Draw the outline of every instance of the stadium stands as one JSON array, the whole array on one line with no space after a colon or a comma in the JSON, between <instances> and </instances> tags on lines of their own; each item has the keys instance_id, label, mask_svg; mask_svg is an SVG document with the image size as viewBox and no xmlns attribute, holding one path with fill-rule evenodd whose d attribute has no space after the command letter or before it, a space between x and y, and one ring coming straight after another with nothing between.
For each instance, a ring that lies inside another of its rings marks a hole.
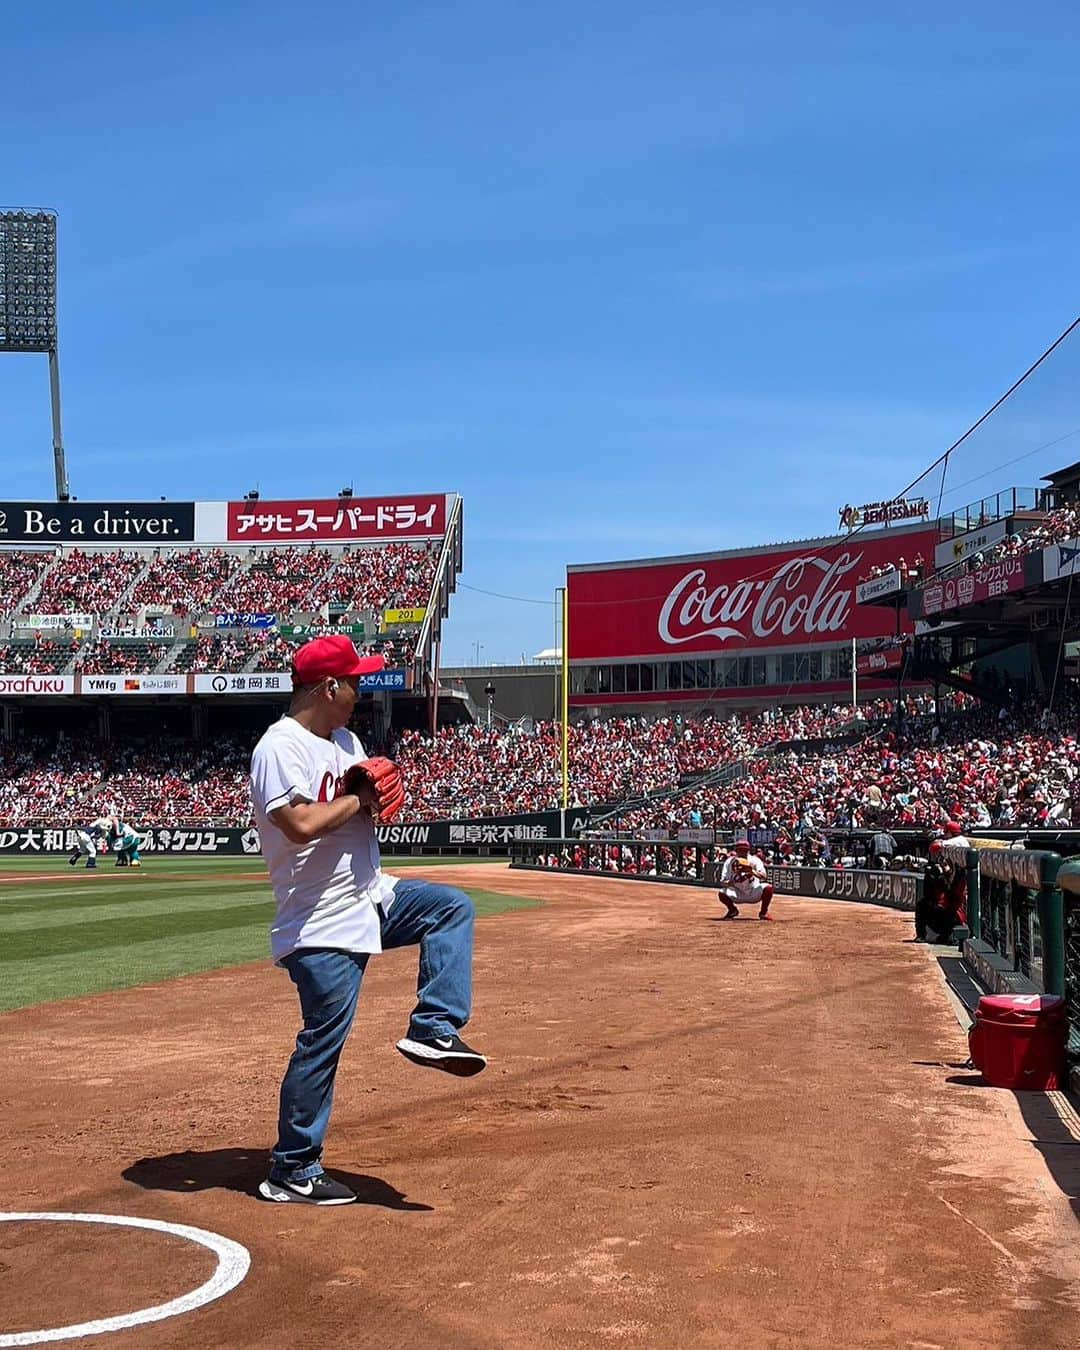
<instances>
[{"instance_id":1,"label":"stadium stands","mask_svg":"<svg viewBox=\"0 0 1080 1350\"><path fill-rule=\"evenodd\" d=\"M149 555L132 550L89 552L75 548L65 551L46 576L34 604L37 612L45 614L71 612L102 614L113 612L121 602L135 578L147 563Z\"/></svg>"},{"instance_id":2,"label":"stadium stands","mask_svg":"<svg viewBox=\"0 0 1080 1350\"><path fill-rule=\"evenodd\" d=\"M52 552L31 552L0 550L0 614L11 614L37 582L45 568L53 559Z\"/></svg>"},{"instance_id":3,"label":"stadium stands","mask_svg":"<svg viewBox=\"0 0 1080 1350\"><path fill-rule=\"evenodd\" d=\"M985 708L959 694L950 695L936 726L926 699L911 700L907 708L908 741L898 749L885 701L859 708L797 708L756 717L677 719L620 718L571 728L573 801L590 804L653 794L650 802L619 815L622 828L665 827L700 822L720 828L772 826L800 835L820 829L886 824L933 828L954 817L967 828L1030 826L1071 819L1071 783L1080 771L1080 742L1064 730L1080 707L1073 687L1060 694L1054 717L1030 703L1008 712ZM82 817L103 803L132 815L141 824L249 824L246 777L249 742L233 737L212 744L159 739L143 745L55 745L39 740L6 746L0 756L0 825L59 823L57 813ZM559 798L558 727L544 722L531 731L487 731L471 725L443 728L435 739L405 731L392 749L402 766L409 795L404 820L514 813L554 807ZM694 786L694 777L753 756L745 778L735 783Z\"/></svg>"},{"instance_id":4,"label":"stadium stands","mask_svg":"<svg viewBox=\"0 0 1080 1350\"><path fill-rule=\"evenodd\" d=\"M41 639L16 641L0 646L0 674L50 674L64 671L73 659L76 648L70 640Z\"/></svg>"},{"instance_id":5,"label":"stadium stands","mask_svg":"<svg viewBox=\"0 0 1080 1350\"><path fill-rule=\"evenodd\" d=\"M224 594L232 580L242 568L244 559L240 554L217 548L168 550L153 558L145 575L140 578L128 602L131 608L152 607L166 608L178 613L194 613L210 609L218 596Z\"/></svg>"}]
</instances>

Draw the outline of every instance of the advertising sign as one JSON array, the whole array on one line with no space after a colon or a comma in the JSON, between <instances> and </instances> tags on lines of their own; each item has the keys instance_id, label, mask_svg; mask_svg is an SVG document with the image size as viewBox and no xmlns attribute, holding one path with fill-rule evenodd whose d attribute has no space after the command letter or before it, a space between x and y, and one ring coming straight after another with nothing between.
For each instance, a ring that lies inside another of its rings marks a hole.
<instances>
[{"instance_id":1,"label":"advertising sign","mask_svg":"<svg viewBox=\"0 0 1080 1350\"><path fill-rule=\"evenodd\" d=\"M219 613L214 616L214 627L219 628L271 629L275 626L276 615L269 613L237 612L239 613Z\"/></svg>"},{"instance_id":2,"label":"advertising sign","mask_svg":"<svg viewBox=\"0 0 1080 1350\"><path fill-rule=\"evenodd\" d=\"M894 500L869 502L860 506L846 505L839 509L840 523L845 529L853 530L861 526L886 525L891 523L915 520L929 516L929 503L925 498L913 499L899 498Z\"/></svg>"},{"instance_id":3,"label":"advertising sign","mask_svg":"<svg viewBox=\"0 0 1080 1350\"><path fill-rule=\"evenodd\" d=\"M101 675L81 675L79 692L84 696L117 695L168 695L183 694L187 692L187 677L183 675L127 674L105 674Z\"/></svg>"},{"instance_id":4,"label":"advertising sign","mask_svg":"<svg viewBox=\"0 0 1080 1350\"><path fill-rule=\"evenodd\" d=\"M259 672L255 673L206 673L193 676L195 694L232 695L258 693L274 693L289 694L292 689L291 676L286 672Z\"/></svg>"},{"instance_id":5,"label":"advertising sign","mask_svg":"<svg viewBox=\"0 0 1080 1350\"><path fill-rule=\"evenodd\" d=\"M99 637L103 639L130 638L156 640L170 639L176 637L177 631L175 622L158 622L158 623L139 626L133 624L105 625L99 629Z\"/></svg>"},{"instance_id":6,"label":"advertising sign","mask_svg":"<svg viewBox=\"0 0 1080 1350\"><path fill-rule=\"evenodd\" d=\"M15 674L0 674L0 697L12 696L71 695L74 691L74 676L45 674L37 675Z\"/></svg>"},{"instance_id":7,"label":"advertising sign","mask_svg":"<svg viewBox=\"0 0 1080 1350\"><path fill-rule=\"evenodd\" d=\"M856 654L856 673L862 675L880 674L898 671L904 663L904 646L894 642L876 650Z\"/></svg>"},{"instance_id":8,"label":"advertising sign","mask_svg":"<svg viewBox=\"0 0 1080 1350\"><path fill-rule=\"evenodd\" d=\"M100 502L0 501L0 546L38 544L153 546L187 543L216 545L233 544L306 544L439 538L445 533L447 514L446 494L416 494L409 496L312 500L213 502Z\"/></svg>"},{"instance_id":9,"label":"advertising sign","mask_svg":"<svg viewBox=\"0 0 1080 1350\"><path fill-rule=\"evenodd\" d=\"M276 542L298 543L438 537L445 533L446 509L444 496L415 495L408 497L361 498L299 501L231 502L227 503L227 541L243 543Z\"/></svg>"},{"instance_id":10,"label":"advertising sign","mask_svg":"<svg viewBox=\"0 0 1080 1350\"><path fill-rule=\"evenodd\" d=\"M935 550L934 559L935 567L939 570L966 559L1003 541L1008 533L1006 520L1002 519L980 528L942 541Z\"/></svg>"},{"instance_id":11,"label":"advertising sign","mask_svg":"<svg viewBox=\"0 0 1080 1350\"><path fill-rule=\"evenodd\" d=\"M317 624L306 624L284 625L280 628L281 635L287 638L306 639L331 635L344 635L354 639L363 639L365 635L365 624L361 622L350 624L333 625Z\"/></svg>"},{"instance_id":12,"label":"advertising sign","mask_svg":"<svg viewBox=\"0 0 1080 1350\"><path fill-rule=\"evenodd\" d=\"M892 595L898 595L902 589L900 573L894 568L882 575L858 585L856 592L856 603L865 604Z\"/></svg>"},{"instance_id":13,"label":"advertising sign","mask_svg":"<svg viewBox=\"0 0 1080 1350\"><path fill-rule=\"evenodd\" d=\"M388 609L383 614L383 625L421 625L424 621L427 611L425 606L417 608L410 608Z\"/></svg>"},{"instance_id":14,"label":"advertising sign","mask_svg":"<svg viewBox=\"0 0 1080 1350\"><path fill-rule=\"evenodd\" d=\"M113 544L133 545L190 542L195 540L195 507L193 502L117 502L101 503L79 502L0 502L0 544L31 543Z\"/></svg>"},{"instance_id":15,"label":"advertising sign","mask_svg":"<svg viewBox=\"0 0 1080 1350\"><path fill-rule=\"evenodd\" d=\"M70 628L85 629L93 626L95 616L83 613L68 613L64 614L32 614L12 617L11 623L15 627L42 630L50 630Z\"/></svg>"},{"instance_id":16,"label":"advertising sign","mask_svg":"<svg viewBox=\"0 0 1080 1350\"><path fill-rule=\"evenodd\" d=\"M382 849L415 846L444 847L448 846L504 849L516 841L555 839L560 836L561 820L558 810L503 817L381 825L375 828ZM139 831L145 841L139 848L142 854L191 854L258 857L260 850L259 832L254 828L194 826L149 827ZM70 853L74 846L74 829L25 826L16 828L0 828L0 854ZM567 829L574 832L588 819L586 809L567 812ZM133 827L141 828L137 819Z\"/></svg>"},{"instance_id":17,"label":"advertising sign","mask_svg":"<svg viewBox=\"0 0 1080 1350\"><path fill-rule=\"evenodd\" d=\"M900 556L931 555L938 536L935 530L809 542L800 548L789 545L746 553L656 562L640 562L568 569L570 660L575 661L626 658L668 658L697 653L722 653L809 646L885 636L896 631L892 609L855 604L855 591L873 569L895 563Z\"/></svg>"},{"instance_id":18,"label":"advertising sign","mask_svg":"<svg viewBox=\"0 0 1080 1350\"><path fill-rule=\"evenodd\" d=\"M405 690L408 686L408 672L403 669L389 669L359 677L359 686L361 690Z\"/></svg>"},{"instance_id":19,"label":"advertising sign","mask_svg":"<svg viewBox=\"0 0 1080 1350\"><path fill-rule=\"evenodd\" d=\"M926 586L920 591L921 607L919 617L930 616L981 603L1008 594L1019 591L1041 579L1033 575L1032 561L1041 562L1039 554L1008 557L981 569Z\"/></svg>"},{"instance_id":20,"label":"advertising sign","mask_svg":"<svg viewBox=\"0 0 1080 1350\"><path fill-rule=\"evenodd\" d=\"M690 827L680 827L677 831L677 842L712 845L715 840L715 833L713 829Z\"/></svg>"},{"instance_id":21,"label":"advertising sign","mask_svg":"<svg viewBox=\"0 0 1080 1350\"><path fill-rule=\"evenodd\" d=\"M778 893L870 903L897 909L913 911L918 899L922 878L918 874L870 870L819 868L767 864L768 879Z\"/></svg>"}]
</instances>

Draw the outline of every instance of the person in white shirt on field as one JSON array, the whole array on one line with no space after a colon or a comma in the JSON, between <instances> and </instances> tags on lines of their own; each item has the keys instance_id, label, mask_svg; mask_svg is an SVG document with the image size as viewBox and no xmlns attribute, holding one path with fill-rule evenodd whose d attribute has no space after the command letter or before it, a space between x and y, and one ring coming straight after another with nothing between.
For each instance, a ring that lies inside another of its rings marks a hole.
<instances>
[{"instance_id":1,"label":"person in white shirt on field","mask_svg":"<svg viewBox=\"0 0 1080 1350\"><path fill-rule=\"evenodd\" d=\"M304 1021L281 1088L278 1132L269 1178L260 1184L259 1195L266 1200L325 1205L348 1204L357 1198L352 1190L324 1172L321 1161L339 1057L351 1027L368 957L382 950L418 943L420 949L417 1000L398 1050L413 1063L466 1077L482 1071L487 1060L459 1037L471 1011L471 974L474 907L466 893L443 884L389 877L381 869L374 817L382 801L376 782L397 779L390 819L403 799L398 769L384 758L370 759L348 725L358 698L360 676L383 668L382 656L361 657L347 636L330 636L313 640L295 651L290 711L267 730L252 753L251 799L277 907L271 930L271 953L296 985Z\"/></svg>"},{"instance_id":2,"label":"person in white shirt on field","mask_svg":"<svg viewBox=\"0 0 1080 1350\"><path fill-rule=\"evenodd\" d=\"M737 918L739 913L736 902L757 904L759 908L758 919L770 921L769 906L773 896L773 887L768 883L766 867L762 859L750 852L749 842L743 839L735 842L734 851L725 861L721 873L719 897L726 907L726 912L721 918L728 920Z\"/></svg>"}]
</instances>

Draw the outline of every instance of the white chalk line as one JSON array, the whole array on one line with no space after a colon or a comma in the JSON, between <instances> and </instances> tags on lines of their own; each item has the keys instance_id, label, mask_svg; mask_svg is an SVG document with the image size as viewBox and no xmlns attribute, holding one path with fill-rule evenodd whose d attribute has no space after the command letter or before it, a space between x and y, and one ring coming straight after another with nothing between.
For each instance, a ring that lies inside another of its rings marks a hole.
<instances>
[{"instance_id":1,"label":"white chalk line","mask_svg":"<svg viewBox=\"0 0 1080 1350\"><path fill-rule=\"evenodd\" d=\"M0 1347L28 1346L124 1330L192 1311L221 1297L241 1283L250 1268L250 1253L239 1243L203 1229L158 1220L118 1215L53 1212L25 1212L21 1213L0 1213L0 1222L42 1221L92 1223L145 1229L164 1233L191 1241L212 1251L218 1257L218 1265L210 1279L192 1291L162 1304L111 1317L60 1327L11 1333L0 1333Z\"/></svg>"}]
</instances>

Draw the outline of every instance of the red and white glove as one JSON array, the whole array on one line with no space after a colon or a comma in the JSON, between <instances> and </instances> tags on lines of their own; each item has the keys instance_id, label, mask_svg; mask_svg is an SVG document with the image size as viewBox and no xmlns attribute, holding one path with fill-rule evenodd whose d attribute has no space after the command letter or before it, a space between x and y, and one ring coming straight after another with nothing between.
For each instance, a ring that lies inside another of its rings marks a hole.
<instances>
[{"instance_id":1,"label":"red and white glove","mask_svg":"<svg viewBox=\"0 0 1080 1350\"><path fill-rule=\"evenodd\" d=\"M344 791L358 793L365 783L374 787L378 803L377 810L379 822L388 823L396 817L404 802L404 789L400 771L394 762L384 757L373 757L351 767L344 777Z\"/></svg>"}]
</instances>

